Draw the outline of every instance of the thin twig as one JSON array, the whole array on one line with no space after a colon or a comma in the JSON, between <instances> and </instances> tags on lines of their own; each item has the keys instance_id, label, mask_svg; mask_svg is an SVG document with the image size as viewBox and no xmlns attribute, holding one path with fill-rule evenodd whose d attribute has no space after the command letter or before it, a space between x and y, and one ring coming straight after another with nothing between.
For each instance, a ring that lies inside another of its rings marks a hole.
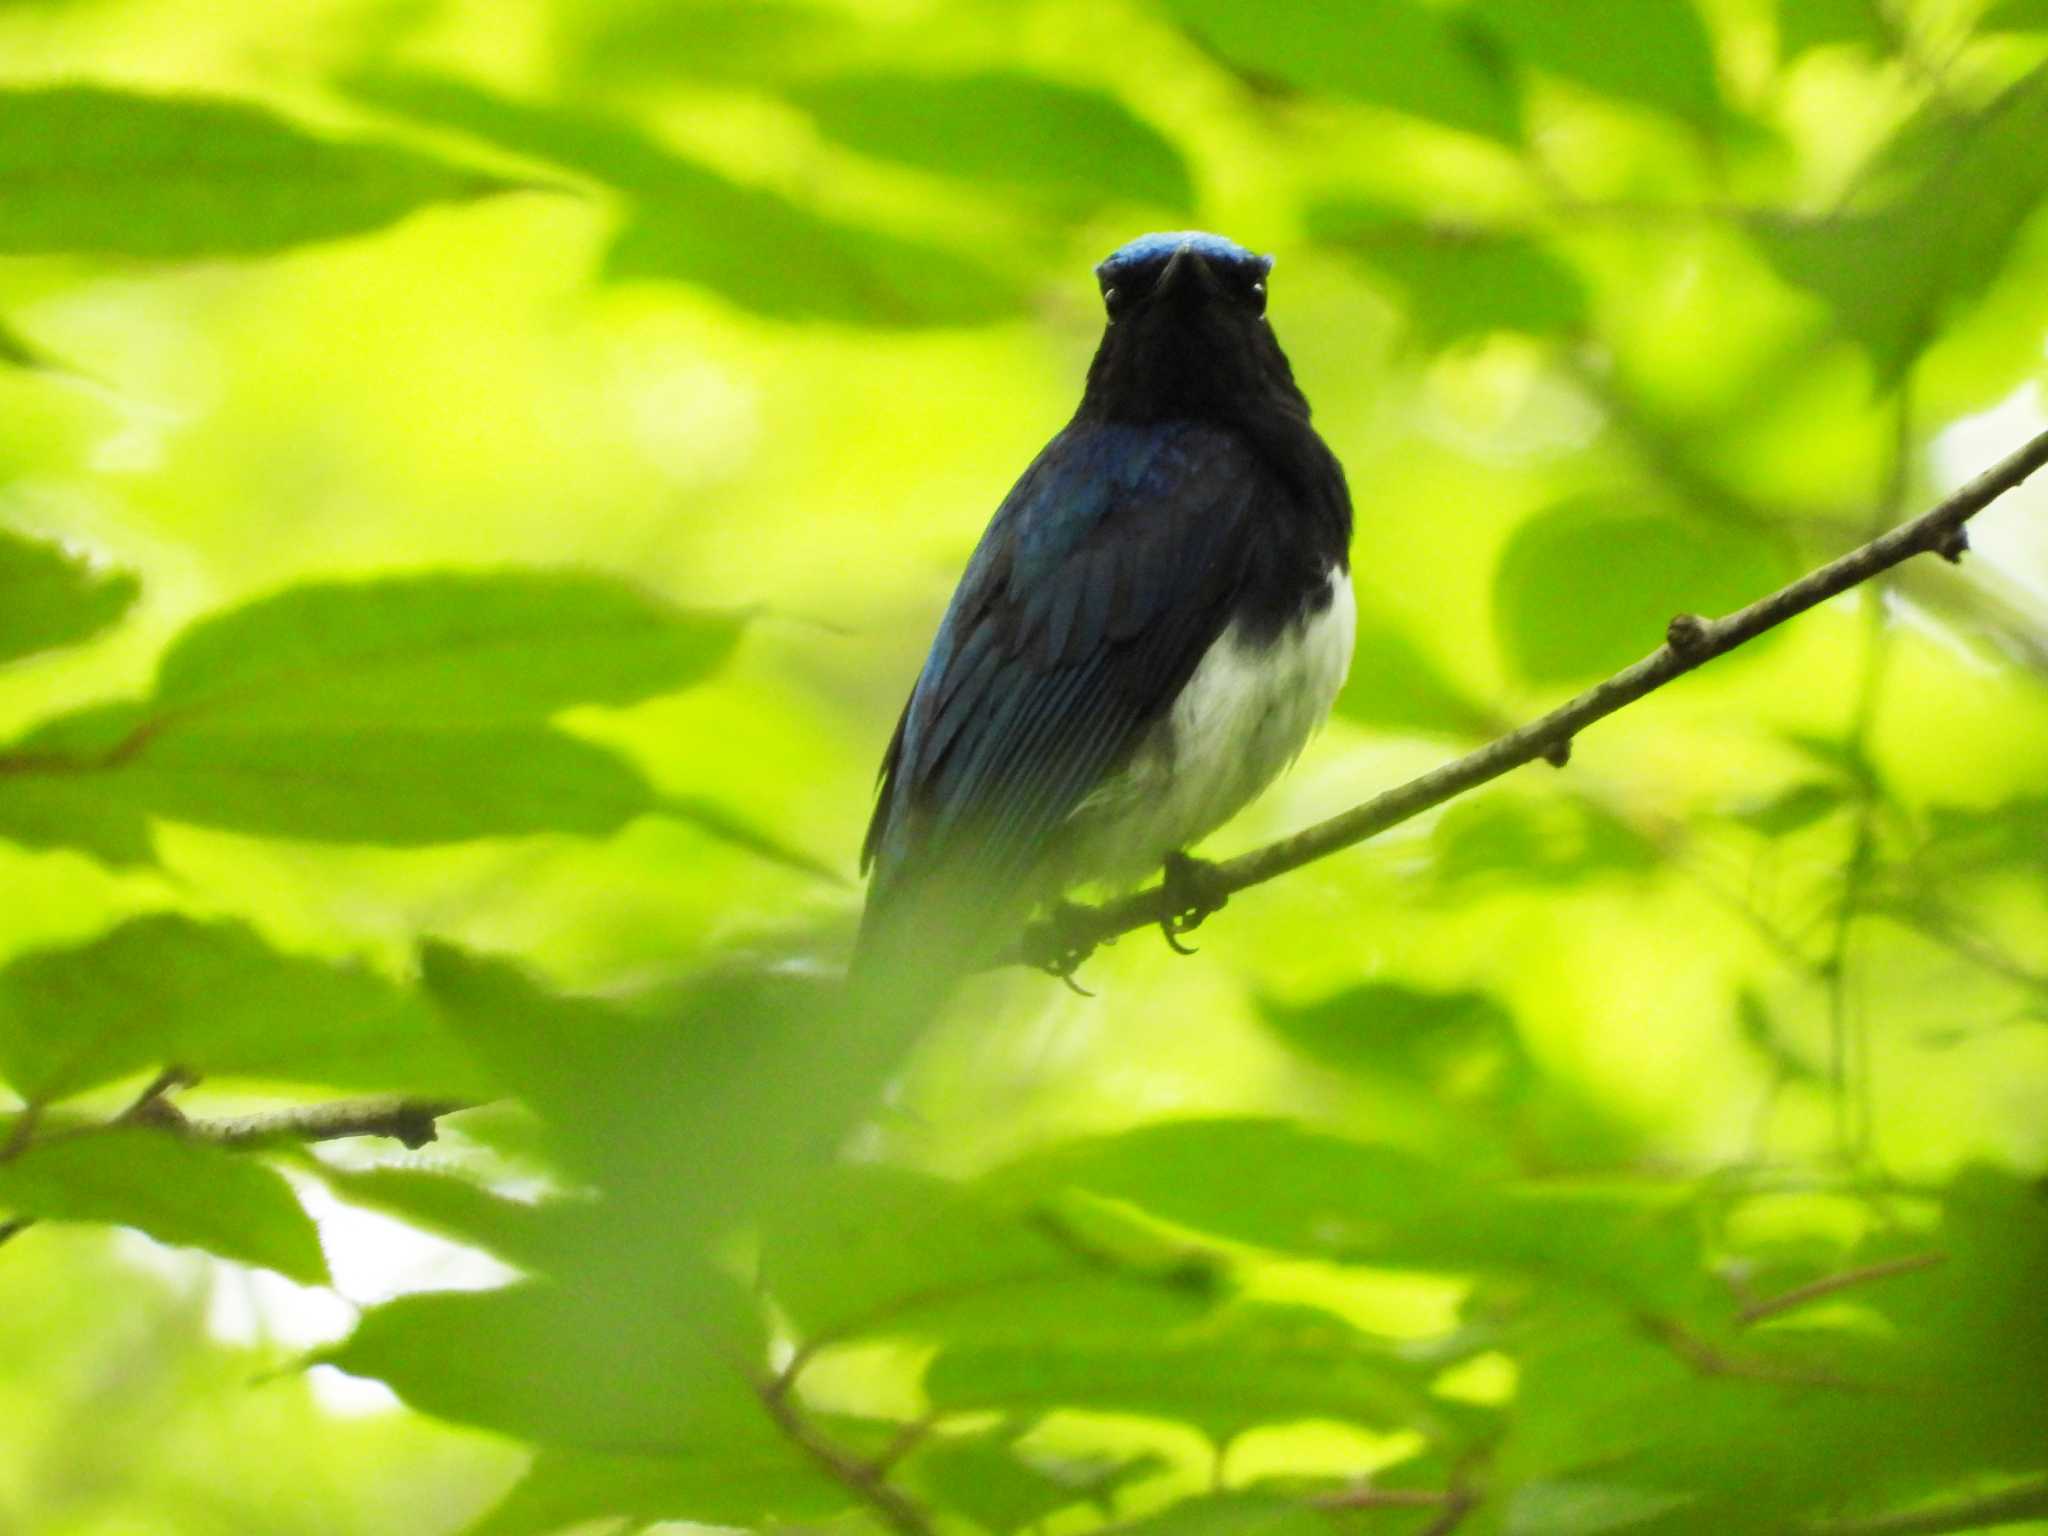
<instances>
[{"instance_id":1,"label":"thin twig","mask_svg":"<svg viewBox=\"0 0 2048 1536\"><path fill-rule=\"evenodd\" d=\"M2048 432L2044 432L1920 517L1899 526L1750 605L1720 618L1675 616L1662 647L1551 712L1468 754L1295 835L1211 867L1209 873L1219 894L1234 894L1357 844L1528 763L1565 759L1576 734L1688 672L1918 554L1937 553L1954 560L1967 548L1963 524L2048 463ZM1064 949L1086 949L1127 932L1156 925L1171 915L1172 902L1157 885L1096 907L1068 906L1055 933L1045 924L1033 924L1007 960L1019 963Z\"/></svg>"},{"instance_id":2,"label":"thin twig","mask_svg":"<svg viewBox=\"0 0 2048 1536\"><path fill-rule=\"evenodd\" d=\"M234 1149L274 1142L315 1142L365 1136L390 1137L415 1150L437 1140L437 1119L475 1106L467 1102L391 1096L332 1101L234 1117L185 1120L179 1131L193 1138Z\"/></svg>"},{"instance_id":3,"label":"thin twig","mask_svg":"<svg viewBox=\"0 0 2048 1536\"><path fill-rule=\"evenodd\" d=\"M934 1536L931 1520L917 1503L888 1483L884 1468L858 1459L819 1433L795 1404L787 1371L759 1387L758 1396L772 1420L789 1440L834 1479L866 1503L882 1521L901 1536Z\"/></svg>"},{"instance_id":4,"label":"thin twig","mask_svg":"<svg viewBox=\"0 0 2048 1536\"><path fill-rule=\"evenodd\" d=\"M1928 1252L1877 1262L1817 1279L1773 1296L1759 1299L1743 1306L1738 1314L1739 1321L1746 1325L1780 1315L1804 1305L1874 1281L1933 1268L1945 1262L1948 1255L1941 1252Z\"/></svg>"}]
</instances>

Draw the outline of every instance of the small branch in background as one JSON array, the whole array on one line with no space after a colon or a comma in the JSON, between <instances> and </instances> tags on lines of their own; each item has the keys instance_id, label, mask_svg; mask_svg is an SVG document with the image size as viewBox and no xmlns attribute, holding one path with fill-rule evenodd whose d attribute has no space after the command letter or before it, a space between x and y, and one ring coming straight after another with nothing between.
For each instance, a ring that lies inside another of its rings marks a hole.
<instances>
[{"instance_id":1,"label":"small branch in background","mask_svg":"<svg viewBox=\"0 0 2048 1536\"><path fill-rule=\"evenodd\" d=\"M386 1096L314 1104L235 1117L181 1120L180 1132L199 1140L231 1148L251 1147L273 1142L316 1142L364 1136L390 1137L415 1150L437 1140L439 1118L476 1106L463 1101Z\"/></svg>"},{"instance_id":2,"label":"small branch in background","mask_svg":"<svg viewBox=\"0 0 2048 1536\"><path fill-rule=\"evenodd\" d=\"M934 1528L928 1515L915 1501L886 1481L887 1459L875 1464L857 1458L821 1434L794 1402L792 1373L786 1370L758 1387L757 1394L767 1412L784 1436L836 1481L856 1495L883 1523L902 1536L934 1536Z\"/></svg>"},{"instance_id":3,"label":"small branch in background","mask_svg":"<svg viewBox=\"0 0 2048 1536\"><path fill-rule=\"evenodd\" d=\"M1639 1320L1645 1331L1701 1376L1720 1377L1852 1392L1871 1392L1887 1390L1882 1384L1853 1380L1822 1370L1729 1354L1676 1319L1644 1314Z\"/></svg>"},{"instance_id":4,"label":"small branch in background","mask_svg":"<svg viewBox=\"0 0 2048 1536\"><path fill-rule=\"evenodd\" d=\"M1357 844L1529 763L1564 759L1576 734L1676 679L1819 604L1924 553L1957 560L1968 547L1963 524L2048 463L2048 432L2044 432L1931 509L1734 613L1715 619L1683 614L1673 620L1664 646L1550 712L1493 742L1292 836L1210 867L1206 873L1220 896L1234 894ZM1173 902L1158 885L1096 907L1068 905L1057 924L1032 924L1006 959L1011 963L1037 963L1035 957L1082 952L1127 932L1158 924L1173 915Z\"/></svg>"},{"instance_id":5,"label":"small branch in background","mask_svg":"<svg viewBox=\"0 0 2048 1536\"><path fill-rule=\"evenodd\" d=\"M1892 1514L1855 1520L1812 1524L1804 1528L1806 1536L1942 1536L1947 1533L2048 1518L2048 1477L2040 1477L1982 1496Z\"/></svg>"},{"instance_id":6,"label":"small branch in background","mask_svg":"<svg viewBox=\"0 0 2048 1536\"><path fill-rule=\"evenodd\" d=\"M1739 1321L1746 1325L1767 1319L1868 1283L1932 1268L1946 1262L1947 1254L1940 1252L1928 1252L1874 1263L1818 1279L1773 1296L1755 1300L1742 1307L1738 1315Z\"/></svg>"}]
</instances>

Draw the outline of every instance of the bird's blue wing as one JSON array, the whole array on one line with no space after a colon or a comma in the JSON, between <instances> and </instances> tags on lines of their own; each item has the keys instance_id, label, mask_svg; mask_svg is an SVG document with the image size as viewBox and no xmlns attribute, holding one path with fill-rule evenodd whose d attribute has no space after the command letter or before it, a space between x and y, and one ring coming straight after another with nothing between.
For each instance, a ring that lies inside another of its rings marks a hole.
<instances>
[{"instance_id":1,"label":"bird's blue wing","mask_svg":"<svg viewBox=\"0 0 2048 1536\"><path fill-rule=\"evenodd\" d=\"M869 916L905 889L942 870L958 879L957 889L1014 890L1085 796L1126 759L1147 727L1165 712L1227 621L1231 597L1246 567L1262 501L1283 492L1274 475L1240 438L1216 428L1185 422L1138 426L1077 422L1052 441L1006 498L963 575L884 761L880 796L862 856L874 869Z\"/></svg>"}]
</instances>

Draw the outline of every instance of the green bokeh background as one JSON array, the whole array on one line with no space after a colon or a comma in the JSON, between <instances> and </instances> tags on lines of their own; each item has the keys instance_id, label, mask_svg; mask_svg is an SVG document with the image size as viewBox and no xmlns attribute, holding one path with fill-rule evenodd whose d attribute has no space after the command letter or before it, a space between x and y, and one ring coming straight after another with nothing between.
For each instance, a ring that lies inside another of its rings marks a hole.
<instances>
[{"instance_id":1,"label":"green bokeh background","mask_svg":"<svg viewBox=\"0 0 2048 1536\"><path fill-rule=\"evenodd\" d=\"M852 868L881 748L962 562L1009 482L1070 411L1101 322L1089 266L1142 229L1205 226L1277 255L1270 314L1354 491L1361 656L1336 718L1290 775L1211 842L1232 853L1335 812L1475 744L1655 646L1671 611L1723 612L1927 504L2048 425L2047 10L2029 0L1628 0L1624 4L988 0L848 5L289 0L262 4L21 0L1 6L0 174L0 526L136 576L140 599L104 634L0 666L0 742L80 704L146 694L164 647L192 621L311 580L530 565L609 573L687 609L744 614L738 649L699 686L559 717L697 813L641 816L599 838L556 832L403 848L154 821L152 868L0 840L0 958L83 944L143 913L240 920L280 951L361 964L409 988L423 937L507 957L561 991L640 998L738 954L837 964L860 899ZM1942 1202L1993 1180L2016 1226L1972 1283L2042 1297L2040 1184L2048 1153L2048 486L1985 512L1959 569L1919 560L1592 730L1561 774L1539 767L1232 901L1187 961L1138 934L1089 961L1086 1000L1031 974L981 977L925 1035L863 1145L902 1165L965 1180L1079 1139L1228 1113L1287 1119L1487 1181L1587 1175L1698 1202L1716 1268L1796 1280L1930 1243ZM350 1311L110 1227L47 1222L0 1248L0 1532L455 1532L525 1466L523 1441L342 1395L294 1363ZM1972 1491L2029 1467L1988 1446L2048 1425L2020 1408L1903 1479L1771 1477L1834 1442L1773 1427L1784 1404L1726 1410L1758 1459L1655 1458L1674 1506L1585 1429L1586 1473L1511 1440L1469 1530L1724 1530L1748 1506L1766 1529ZM233 97L318 137L407 148L407 175L343 218L345 175L315 160L254 188L202 168L197 212L164 171L76 170L91 134L50 129L32 87L89 82L125 94ZM1483 1300L1458 1263L1363 1265L1271 1246L1237 1283L1403 1338L1441 1335ZM1233 1443L1223 1480L1349 1475L1415 1455L1413 1435L1291 1423ZM1098 1454L1160 1448L1115 1509L1135 1519L1202 1487L1206 1452L1166 1414L1040 1431ZM924 1358L898 1340L820 1357L821 1406L870 1418L918 1413ZM547 1176L517 1131L456 1122L436 1149L335 1152L522 1189ZM2041 1309L1953 1323L1941 1360L2042 1359ZM352 1301L435 1285L429 1258L351 1289L349 1250L401 1240L332 1217L326 1259ZM1505 1345L1454 1389L1505 1412L1551 1380ZM181 1096L195 1114L299 1093L253 1075ZM767 857L712 824L750 827L838 878ZM1426 1529L1428 1510L1351 1513L1361 1531ZM1395 1025L1414 996L1457 1005L1427 1015L1410 1054ZM1589 1327L1589 1363L1627 1355Z\"/></svg>"}]
</instances>

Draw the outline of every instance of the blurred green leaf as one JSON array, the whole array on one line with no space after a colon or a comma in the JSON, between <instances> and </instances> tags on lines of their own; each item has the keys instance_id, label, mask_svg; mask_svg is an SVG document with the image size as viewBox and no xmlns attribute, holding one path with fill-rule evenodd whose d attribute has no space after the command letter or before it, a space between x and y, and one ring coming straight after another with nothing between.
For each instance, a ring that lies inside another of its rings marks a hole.
<instances>
[{"instance_id":1,"label":"blurred green leaf","mask_svg":"<svg viewBox=\"0 0 2048 1536\"><path fill-rule=\"evenodd\" d=\"M0 755L0 766L29 787L26 802L0 811L0 828L34 845L80 845L116 863L147 860L146 818L157 817L260 835L406 846L555 831L602 837L644 814L667 813L727 842L807 872L837 878L829 868L704 797L662 796L618 754L540 723L573 705L625 706L702 682L729 656L743 625L740 616L678 609L615 579L577 572L436 573L296 587L194 623L163 655L153 696L131 704L97 706L46 722Z\"/></svg>"},{"instance_id":2,"label":"blurred green leaf","mask_svg":"<svg viewBox=\"0 0 2048 1536\"><path fill-rule=\"evenodd\" d=\"M171 259L258 254L381 228L424 206L510 190L516 184L397 146L320 138L255 104L200 96L150 95L84 83L0 88L0 253L81 252Z\"/></svg>"},{"instance_id":3,"label":"blurred green leaf","mask_svg":"<svg viewBox=\"0 0 2048 1536\"><path fill-rule=\"evenodd\" d=\"M149 1128L95 1129L35 1140L11 1159L0 1160L0 1205L39 1219L99 1222L133 1226L163 1243L200 1248L224 1258L267 1267L303 1284L325 1284L328 1278L318 1234L283 1178L253 1158Z\"/></svg>"},{"instance_id":4,"label":"blurred green leaf","mask_svg":"<svg viewBox=\"0 0 2048 1536\"><path fill-rule=\"evenodd\" d=\"M249 1077L354 1089L465 1096L479 1089L477 1074L425 1007L403 988L364 969L279 952L238 922L205 922L169 913L137 918L81 946L24 953L0 968L0 1073L28 1101L48 1103L133 1073L175 1065L209 1076Z\"/></svg>"},{"instance_id":5,"label":"blurred green leaf","mask_svg":"<svg viewBox=\"0 0 2048 1536\"><path fill-rule=\"evenodd\" d=\"M1553 0L1468 0L1464 14L1527 64L1600 93L1708 125L1720 114L1721 102L1712 40L1693 0L1627 0L1624 4L1584 7Z\"/></svg>"},{"instance_id":6,"label":"blurred green leaf","mask_svg":"<svg viewBox=\"0 0 2048 1536\"><path fill-rule=\"evenodd\" d=\"M1189 1321L1207 1311L1214 1288L1199 1270L1149 1274L1113 1265L1104 1254L1065 1239L1056 1227L988 1200L972 1188L877 1164L827 1169L785 1194L768 1214L761 1239L760 1280L804 1340L894 1336L1057 1340L1103 1333L1127 1338Z\"/></svg>"},{"instance_id":7,"label":"blurred green leaf","mask_svg":"<svg viewBox=\"0 0 2048 1536\"><path fill-rule=\"evenodd\" d=\"M1085 1501L1108 1510L1110 1498L1121 1485L1159 1470L1162 1464L1157 1456L1145 1455L1085 1462L1057 1459L1042 1453L1028 1454L1018 1448L1016 1427L1005 1424L988 1433L935 1436L920 1446L907 1465L908 1474L944 1507L961 1511L978 1524L1002 1536L1039 1523L1047 1516Z\"/></svg>"},{"instance_id":8,"label":"blurred green leaf","mask_svg":"<svg viewBox=\"0 0 2048 1536\"><path fill-rule=\"evenodd\" d=\"M1593 1536L1603 1532L1637 1529L1696 1502L1697 1495L1594 1482L1531 1482L1515 1490L1510 1500L1503 1528L1515 1536Z\"/></svg>"},{"instance_id":9,"label":"blurred green leaf","mask_svg":"<svg viewBox=\"0 0 2048 1536\"><path fill-rule=\"evenodd\" d=\"M1246 1493L1220 1493L1181 1501L1145 1517L1116 1526L1121 1536L1329 1536L1328 1518L1302 1502Z\"/></svg>"},{"instance_id":10,"label":"blurred green leaf","mask_svg":"<svg viewBox=\"0 0 2048 1536\"><path fill-rule=\"evenodd\" d=\"M1394 286L1401 299L1402 312L1425 345L1437 347L1503 330L1539 335L1575 335L1589 323L1585 287L1571 267L1527 234L1425 221L1391 206L1354 198L1336 198L1314 203L1303 212L1310 237L1345 251Z\"/></svg>"},{"instance_id":11,"label":"blurred green leaf","mask_svg":"<svg viewBox=\"0 0 2048 1536\"><path fill-rule=\"evenodd\" d=\"M858 45L864 33L852 14L837 8L771 0L644 0L601 12L581 62L593 79L651 76L746 85L772 83L816 73Z\"/></svg>"},{"instance_id":12,"label":"blurred green leaf","mask_svg":"<svg viewBox=\"0 0 2048 1536\"><path fill-rule=\"evenodd\" d=\"M1265 1024L1290 1047L1337 1071L1376 1077L1386 1075L1409 1081L1418 1091L1437 1095L1463 1093L1512 1096L1525 1090L1533 1069L1517 1038L1512 1017L1496 999L1479 991L1427 991L1396 982L1370 982L1302 1008L1269 1003L1260 1011Z\"/></svg>"},{"instance_id":13,"label":"blurred green leaf","mask_svg":"<svg viewBox=\"0 0 2048 1536\"><path fill-rule=\"evenodd\" d=\"M1403 628L1362 616L1356 633L1350 670L1335 707L1338 714L1379 729L1461 737L1481 737L1491 734L1497 722L1493 714L1463 691Z\"/></svg>"},{"instance_id":14,"label":"blurred green leaf","mask_svg":"<svg viewBox=\"0 0 2048 1536\"><path fill-rule=\"evenodd\" d=\"M1894 44L1888 27L1879 9L1878 0L1778 0L1777 15L1780 58L1791 61L1816 48L1837 45L1858 45L1872 47L1881 54L1890 52Z\"/></svg>"},{"instance_id":15,"label":"blurred green leaf","mask_svg":"<svg viewBox=\"0 0 2048 1536\"><path fill-rule=\"evenodd\" d=\"M1908 153L1894 157L1896 169L1913 171L1910 187L1886 205L1801 222L1754 216L1748 230L1767 260L1783 279L1825 303L1840 333L1869 352L1880 386L1891 387L1959 307L1975 300L1994 282L2021 231L2030 224L2048 192L2048 162L2037 151L2048 132L2048 68L2028 76L1980 113L1961 119L1938 117L1929 128L1907 134Z\"/></svg>"},{"instance_id":16,"label":"blurred green leaf","mask_svg":"<svg viewBox=\"0 0 2048 1536\"><path fill-rule=\"evenodd\" d=\"M410 1167L342 1168L316 1160L312 1170L339 1196L351 1204L400 1218L412 1226L482 1249L535 1274L561 1274L577 1254L577 1244L593 1236L592 1223L572 1219L587 1213L582 1203L572 1200L531 1202L499 1194L460 1174Z\"/></svg>"},{"instance_id":17,"label":"blurred green leaf","mask_svg":"<svg viewBox=\"0 0 2048 1536\"><path fill-rule=\"evenodd\" d=\"M858 151L979 184L1008 184L1076 199L1144 202L1186 214L1196 198L1188 167L1175 145L1119 99L1103 92L1011 69L949 75L880 70L845 73L792 84L784 93L810 114L826 135Z\"/></svg>"},{"instance_id":18,"label":"blurred green leaf","mask_svg":"<svg viewBox=\"0 0 2048 1536\"><path fill-rule=\"evenodd\" d=\"M625 1448L685 1456L757 1458L776 1441L748 1376L763 1349L758 1321L737 1285L708 1271L684 1249L652 1285L645 1270L573 1288L533 1280L493 1291L413 1294L368 1310L350 1337L316 1357L345 1371L382 1380L410 1404L427 1412L550 1445L614 1452Z\"/></svg>"},{"instance_id":19,"label":"blurred green leaf","mask_svg":"<svg viewBox=\"0 0 2048 1536\"><path fill-rule=\"evenodd\" d=\"M1843 785L1817 780L1805 780L1789 786L1767 799L1735 812L1732 819L1768 837L1786 837L1824 820L1848 802L1848 792Z\"/></svg>"},{"instance_id":20,"label":"blurred green leaf","mask_svg":"<svg viewBox=\"0 0 2048 1536\"><path fill-rule=\"evenodd\" d=\"M1022 293L997 272L943 247L829 219L764 188L743 185L674 153L627 124L575 110L514 101L458 80L424 75L377 75L355 79L350 88L365 101L419 120L474 135L509 151L577 171L625 195L632 212L606 259L606 274L615 279L664 279L698 284L745 308L773 318L890 326L963 325L1004 319L1022 308Z\"/></svg>"},{"instance_id":21,"label":"blurred green leaf","mask_svg":"<svg viewBox=\"0 0 2048 1536\"><path fill-rule=\"evenodd\" d=\"M1064 1339L1036 1344L948 1344L925 1371L924 1388L933 1406L945 1410L994 1409L1037 1413L1065 1409L1135 1414L1187 1422L1222 1442L1255 1425L1323 1418L1382 1428L1430 1428L1424 1385L1430 1373L1331 1314L1309 1309L1243 1304L1202 1325L1157 1339Z\"/></svg>"},{"instance_id":22,"label":"blurred green leaf","mask_svg":"<svg viewBox=\"0 0 2048 1536\"><path fill-rule=\"evenodd\" d=\"M357 582L304 584L197 621L172 642L159 666L152 710L182 718L204 713L239 732L284 727L329 731L389 726L451 728L537 720L579 704L627 705L702 682L729 656L743 625L739 615L680 609L614 578L579 572L504 570L484 573L426 572Z\"/></svg>"},{"instance_id":23,"label":"blurred green leaf","mask_svg":"<svg viewBox=\"0 0 2048 1536\"><path fill-rule=\"evenodd\" d=\"M709 1442L698 1450L667 1455L612 1455L552 1447L541 1450L525 1476L494 1509L465 1530L465 1536L543 1536L605 1517L635 1522L684 1521L711 1526L748 1527L824 1523L843 1513L854 1497L791 1444L764 1440L745 1444Z\"/></svg>"},{"instance_id":24,"label":"blurred green leaf","mask_svg":"<svg viewBox=\"0 0 2048 1536\"><path fill-rule=\"evenodd\" d=\"M1279 1120L1219 1119L1173 1122L1069 1144L991 1175L994 1187L1013 1192L1070 1189L1130 1203L1150 1215L1243 1243L1345 1262L1427 1270L1528 1273L1661 1309L1682 1310L1715 1293L1681 1201L1662 1191L1550 1182L1525 1185L1470 1178L1451 1166L1387 1147L1325 1135Z\"/></svg>"},{"instance_id":25,"label":"blurred green leaf","mask_svg":"<svg viewBox=\"0 0 2048 1536\"><path fill-rule=\"evenodd\" d=\"M1684 611L1716 616L1767 594L1788 572L1776 549L1752 531L1661 514L1632 496L1596 493L1567 498L1534 514L1518 527L1501 554L1494 581L1495 626L1504 650L1517 672L1532 685L1575 682L1620 669L1659 647L1671 616Z\"/></svg>"},{"instance_id":26,"label":"blurred green leaf","mask_svg":"<svg viewBox=\"0 0 2048 1536\"><path fill-rule=\"evenodd\" d=\"M1171 18L1232 67L1259 80L1362 100L1511 144L1521 136L1521 103L1510 73L1495 49L1434 7L1409 0L1364 0L1344 7L1295 0L1249 8L1223 0L1167 0Z\"/></svg>"},{"instance_id":27,"label":"blurred green leaf","mask_svg":"<svg viewBox=\"0 0 2048 1536\"><path fill-rule=\"evenodd\" d=\"M1504 792L1459 801L1448 808L1431 831L1432 860L1426 875L1450 894L1563 886L1608 876L1641 876L1654 872L1663 857L1653 842L1606 807L1589 798L1537 800Z\"/></svg>"},{"instance_id":28,"label":"blurred green leaf","mask_svg":"<svg viewBox=\"0 0 2048 1536\"><path fill-rule=\"evenodd\" d=\"M50 648L78 643L116 623L140 596L140 583L130 572L97 567L91 560L50 543L30 539L0 528L0 664Z\"/></svg>"},{"instance_id":29,"label":"blurred green leaf","mask_svg":"<svg viewBox=\"0 0 2048 1536\"><path fill-rule=\"evenodd\" d=\"M1993 0L1977 23L1980 31L2025 31L2048 30L2048 0Z\"/></svg>"}]
</instances>

